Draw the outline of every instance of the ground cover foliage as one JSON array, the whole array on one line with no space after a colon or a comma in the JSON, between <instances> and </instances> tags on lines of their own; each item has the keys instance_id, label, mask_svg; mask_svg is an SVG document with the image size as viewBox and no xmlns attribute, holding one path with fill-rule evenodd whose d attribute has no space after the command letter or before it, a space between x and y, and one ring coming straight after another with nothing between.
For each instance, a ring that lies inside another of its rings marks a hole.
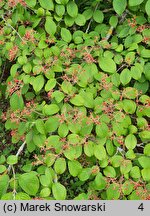
<instances>
[{"instance_id":1,"label":"ground cover foliage","mask_svg":"<svg viewBox=\"0 0 150 216\"><path fill-rule=\"evenodd\" d=\"M123 200L150 199L150 99L149 95L150 67L150 52L149 48L150 42L150 0L80 0L0 0L0 112L1 116L0 131L0 196L1 200L14 199L54 199L58 200L69 199L106 200L119 199Z\"/></svg>"}]
</instances>

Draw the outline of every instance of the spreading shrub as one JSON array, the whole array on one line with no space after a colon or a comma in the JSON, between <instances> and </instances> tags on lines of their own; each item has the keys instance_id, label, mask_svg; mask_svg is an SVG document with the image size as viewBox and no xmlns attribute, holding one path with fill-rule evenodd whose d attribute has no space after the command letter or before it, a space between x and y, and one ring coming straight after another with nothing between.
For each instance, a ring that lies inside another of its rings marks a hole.
<instances>
[{"instance_id":1,"label":"spreading shrub","mask_svg":"<svg viewBox=\"0 0 150 216\"><path fill-rule=\"evenodd\" d=\"M101 199L105 200L120 199L125 200L144 199L150 199L150 99L149 95L150 67L150 23L150 0L80 0L0 0L0 21L1 25L0 32L0 96L1 104L0 111L1 115L0 136L1 140L0 149L0 196L1 200L14 199L54 199L58 200L67 199Z\"/></svg>"}]
</instances>

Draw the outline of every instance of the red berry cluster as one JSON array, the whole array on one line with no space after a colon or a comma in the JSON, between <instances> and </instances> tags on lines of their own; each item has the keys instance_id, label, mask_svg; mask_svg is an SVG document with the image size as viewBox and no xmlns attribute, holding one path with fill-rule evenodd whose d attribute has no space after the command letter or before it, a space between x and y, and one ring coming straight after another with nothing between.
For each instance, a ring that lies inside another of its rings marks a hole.
<instances>
[{"instance_id":1,"label":"red berry cluster","mask_svg":"<svg viewBox=\"0 0 150 216\"><path fill-rule=\"evenodd\" d=\"M16 58L18 51L19 51L18 46L15 45L14 47L9 50L8 56L10 61L12 61Z\"/></svg>"},{"instance_id":2,"label":"red berry cluster","mask_svg":"<svg viewBox=\"0 0 150 216\"><path fill-rule=\"evenodd\" d=\"M16 5L20 3L23 7L26 7L26 2L23 0L8 0L8 6L12 8L16 6Z\"/></svg>"},{"instance_id":3,"label":"red berry cluster","mask_svg":"<svg viewBox=\"0 0 150 216\"><path fill-rule=\"evenodd\" d=\"M15 79L13 81L9 81L8 84L7 91L10 96L15 92L19 91L18 92L18 94L20 90L23 85L23 82L21 80Z\"/></svg>"}]
</instances>

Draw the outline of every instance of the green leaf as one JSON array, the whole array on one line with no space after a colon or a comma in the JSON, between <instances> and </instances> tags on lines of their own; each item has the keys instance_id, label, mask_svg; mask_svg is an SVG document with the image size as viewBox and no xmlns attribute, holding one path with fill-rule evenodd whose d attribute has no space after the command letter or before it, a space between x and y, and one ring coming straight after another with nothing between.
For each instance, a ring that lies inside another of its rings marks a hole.
<instances>
[{"instance_id":1,"label":"green leaf","mask_svg":"<svg viewBox=\"0 0 150 216\"><path fill-rule=\"evenodd\" d=\"M39 75L35 77L32 84L33 86L33 90L34 88L35 92L38 92L43 88L44 84L44 79L43 75Z\"/></svg>"},{"instance_id":2,"label":"green leaf","mask_svg":"<svg viewBox=\"0 0 150 216\"><path fill-rule=\"evenodd\" d=\"M108 153L109 157L110 156L114 155L115 150L115 146L114 146L112 141L110 140L109 139L106 143L106 149Z\"/></svg>"},{"instance_id":3,"label":"green leaf","mask_svg":"<svg viewBox=\"0 0 150 216\"><path fill-rule=\"evenodd\" d=\"M40 192L40 197L44 197L42 198L47 197L49 196L51 192L49 188L43 188Z\"/></svg>"},{"instance_id":4,"label":"green leaf","mask_svg":"<svg viewBox=\"0 0 150 216\"><path fill-rule=\"evenodd\" d=\"M105 179L102 175L101 173L98 173L95 178L94 181L95 185L95 189L97 190L101 190L105 189L106 185L107 185L107 181Z\"/></svg>"},{"instance_id":5,"label":"green leaf","mask_svg":"<svg viewBox=\"0 0 150 216\"><path fill-rule=\"evenodd\" d=\"M147 0L145 7L146 12L150 18L150 0ZM141 0L141 1L142 1L143 0Z\"/></svg>"},{"instance_id":6,"label":"green leaf","mask_svg":"<svg viewBox=\"0 0 150 216\"><path fill-rule=\"evenodd\" d=\"M59 126L58 131L58 135L61 137L66 137L69 131L67 124L63 123Z\"/></svg>"},{"instance_id":7,"label":"green leaf","mask_svg":"<svg viewBox=\"0 0 150 216\"><path fill-rule=\"evenodd\" d=\"M111 75L111 80L113 84L117 87L120 85L120 75L117 73L115 73Z\"/></svg>"},{"instance_id":8,"label":"green leaf","mask_svg":"<svg viewBox=\"0 0 150 216\"><path fill-rule=\"evenodd\" d=\"M116 173L115 169L111 166L107 166L103 171L105 176L112 178L115 178L116 177Z\"/></svg>"},{"instance_id":9,"label":"green leaf","mask_svg":"<svg viewBox=\"0 0 150 216\"><path fill-rule=\"evenodd\" d=\"M6 159L4 155L1 155L0 158L0 164L4 164L6 160Z\"/></svg>"},{"instance_id":10,"label":"green leaf","mask_svg":"<svg viewBox=\"0 0 150 216\"><path fill-rule=\"evenodd\" d=\"M57 117L53 116L55 117L52 117L48 118L48 119L45 123L45 129L47 133L51 133L57 130L58 126L59 126L59 122Z\"/></svg>"},{"instance_id":11,"label":"green leaf","mask_svg":"<svg viewBox=\"0 0 150 216\"><path fill-rule=\"evenodd\" d=\"M104 138L108 136L109 129L107 125L108 124L102 123L97 125L96 126L96 135L101 138Z\"/></svg>"},{"instance_id":12,"label":"green leaf","mask_svg":"<svg viewBox=\"0 0 150 216\"><path fill-rule=\"evenodd\" d=\"M150 63L148 63L144 65L144 72L146 79L150 81L150 72L149 74L150 68Z\"/></svg>"},{"instance_id":13,"label":"green leaf","mask_svg":"<svg viewBox=\"0 0 150 216\"><path fill-rule=\"evenodd\" d=\"M57 174L61 174L65 172L66 168L66 162L64 158L59 158L55 161L54 168L54 169Z\"/></svg>"},{"instance_id":14,"label":"green leaf","mask_svg":"<svg viewBox=\"0 0 150 216\"><path fill-rule=\"evenodd\" d=\"M77 4L73 1L69 1L67 4L67 12L69 15L70 16L74 18L75 17L78 15L78 9Z\"/></svg>"},{"instance_id":15,"label":"green leaf","mask_svg":"<svg viewBox=\"0 0 150 216\"><path fill-rule=\"evenodd\" d=\"M33 8L33 6L34 8L36 4L36 0L25 0L25 1L29 7Z\"/></svg>"},{"instance_id":16,"label":"green leaf","mask_svg":"<svg viewBox=\"0 0 150 216\"><path fill-rule=\"evenodd\" d=\"M67 14L64 18L65 25L69 27L73 26L75 20L76 19L68 15Z\"/></svg>"},{"instance_id":17,"label":"green leaf","mask_svg":"<svg viewBox=\"0 0 150 216\"><path fill-rule=\"evenodd\" d=\"M54 104L47 105L47 103L43 108L43 113L46 115L53 115L57 113L58 113L59 109L58 105Z\"/></svg>"},{"instance_id":18,"label":"green leaf","mask_svg":"<svg viewBox=\"0 0 150 216\"><path fill-rule=\"evenodd\" d=\"M64 15L65 11L65 6L64 5L60 5L56 4L55 6L55 10L58 16L62 17Z\"/></svg>"},{"instance_id":19,"label":"green leaf","mask_svg":"<svg viewBox=\"0 0 150 216\"><path fill-rule=\"evenodd\" d=\"M142 178L143 176L144 181L150 181L150 168L145 168L141 170Z\"/></svg>"},{"instance_id":20,"label":"green leaf","mask_svg":"<svg viewBox=\"0 0 150 216\"><path fill-rule=\"evenodd\" d=\"M135 102L131 100L126 99L124 100L123 101L123 108L126 113L133 114L136 110L136 103Z\"/></svg>"},{"instance_id":21,"label":"green leaf","mask_svg":"<svg viewBox=\"0 0 150 216\"><path fill-rule=\"evenodd\" d=\"M120 185L117 183L113 183L109 185L106 191L108 201L109 200L118 200L120 196L120 191L121 193L120 189Z\"/></svg>"},{"instance_id":22,"label":"green leaf","mask_svg":"<svg viewBox=\"0 0 150 216\"><path fill-rule=\"evenodd\" d=\"M27 149L30 153L34 151L35 149L35 145L33 141L33 130L31 130L27 133L26 137L27 147Z\"/></svg>"},{"instance_id":23,"label":"green leaf","mask_svg":"<svg viewBox=\"0 0 150 216\"><path fill-rule=\"evenodd\" d=\"M111 158L111 163L113 167L120 167L121 164L123 160L123 157L119 155L116 155Z\"/></svg>"},{"instance_id":24,"label":"green leaf","mask_svg":"<svg viewBox=\"0 0 150 216\"><path fill-rule=\"evenodd\" d=\"M52 176L50 175L47 176L46 174L44 175L40 175L40 177L39 177L41 185L45 187L50 187L52 185L53 181Z\"/></svg>"},{"instance_id":25,"label":"green leaf","mask_svg":"<svg viewBox=\"0 0 150 216\"><path fill-rule=\"evenodd\" d=\"M150 138L150 131L146 130L145 130L141 132L139 132L139 136L142 141L147 141L148 140L149 142Z\"/></svg>"},{"instance_id":26,"label":"green leaf","mask_svg":"<svg viewBox=\"0 0 150 216\"><path fill-rule=\"evenodd\" d=\"M133 64L133 63L135 59L135 52L130 52L126 54L125 58L125 62L129 65Z\"/></svg>"},{"instance_id":27,"label":"green leaf","mask_svg":"<svg viewBox=\"0 0 150 216\"><path fill-rule=\"evenodd\" d=\"M94 10L93 17L94 21L96 21L98 23L102 23L104 18L104 15L102 11L98 10L96 10L95 12Z\"/></svg>"},{"instance_id":28,"label":"green leaf","mask_svg":"<svg viewBox=\"0 0 150 216\"><path fill-rule=\"evenodd\" d=\"M42 134L38 134L34 133L33 136L33 141L35 145L41 148L42 147L45 145L46 136Z\"/></svg>"},{"instance_id":29,"label":"green leaf","mask_svg":"<svg viewBox=\"0 0 150 216\"><path fill-rule=\"evenodd\" d=\"M38 191L39 187L39 180L37 176L36 177L35 173L31 172L27 173L26 173L19 176L19 184L20 186L27 194L35 196Z\"/></svg>"},{"instance_id":30,"label":"green leaf","mask_svg":"<svg viewBox=\"0 0 150 216\"><path fill-rule=\"evenodd\" d=\"M120 80L121 82L124 86L130 82L131 78L131 74L129 69L125 69L121 72L120 76Z\"/></svg>"},{"instance_id":31,"label":"green leaf","mask_svg":"<svg viewBox=\"0 0 150 216\"><path fill-rule=\"evenodd\" d=\"M71 39L72 41L72 36L69 30L65 28L61 28L61 36L64 41L68 43L70 43Z\"/></svg>"},{"instance_id":32,"label":"green leaf","mask_svg":"<svg viewBox=\"0 0 150 216\"><path fill-rule=\"evenodd\" d=\"M19 56L18 58L18 62L20 65L24 65L27 64L28 59L27 58L24 54L23 56Z\"/></svg>"},{"instance_id":33,"label":"green leaf","mask_svg":"<svg viewBox=\"0 0 150 216\"><path fill-rule=\"evenodd\" d=\"M44 163L45 163L47 167L49 167L53 165L55 161L56 157L56 155L51 153L52 154L47 154L44 159Z\"/></svg>"},{"instance_id":34,"label":"green leaf","mask_svg":"<svg viewBox=\"0 0 150 216\"><path fill-rule=\"evenodd\" d=\"M68 0L60 0L60 3L64 5L65 5L70 1Z\"/></svg>"},{"instance_id":35,"label":"green leaf","mask_svg":"<svg viewBox=\"0 0 150 216\"><path fill-rule=\"evenodd\" d=\"M117 26L118 22L118 17L116 16L111 16L109 22L110 25L115 28ZM116 60L117 58L118 57L121 57L119 56L118 56L117 55ZM118 58L118 61L120 59ZM120 47L122 47L121 45Z\"/></svg>"},{"instance_id":36,"label":"green leaf","mask_svg":"<svg viewBox=\"0 0 150 216\"><path fill-rule=\"evenodd\" d=\"M31 200L31 198L28 194L21 192L20 192L16 194L15 199L16 200Z\"/></svg>"},{"instance_id":37,"label":"green leaf","mask_svg":"<svg viewBox=\"0 0 150 216\"><path fill-rule=\"evenodd\" d=\"M129 134L125 139L125 145L127 148L128 149L134 149L135 148L137 144L137 140L135 136L133 134Z\"/></svg>"},{"instance_id":38,"label":"green leaf","mask_svg":"<svg viewBox=\"0 0 150 216\"><path fill-rule=\"evenodd\" d=\"M13 198L13 193L11 192L7 193L5 193L1 198L1 200L13 200L14 196Z\"/></svg>"},{"instance_id":39,"label":"green leaf","mask_svg":"<svg viewBox=\"0 0 150 216\"><path fill-rule=\"evenodd\" d=\"M64 94L61 92L56 90L56 92L55 90L52 94L52 98L54 98L58 104L59 103L64 99Z\"/></svg>"},{"instance_id":40,"label":"green leaf","mask_svg":"<svg viewBox=\"0 0 150 216\"><path fill-rule=\"evenodd\" d=\"M113 7L115 11L118 15L123 15L121 14L125 11L127 4L127 0L120 0L122 1L118 0L113 0Z\"/></svg>"},{"instance_id":41,"label":"green leaf","mask_svg":"<svg viewBox=\"0 0 150 216\"><path fill-rule=\"evenodd\" d=\"M141 177L140 168L137 166L133 166L130 172L130 176L134 179L135 177L135 179L139 179Z\"/></svg>"},{"instance_id":42,"label":"green leaf","mask_svg":"<svg viewBox=\"0 0 150 216\"><path fill-rule=\"evenodd\" d=\"M131 7L139 5L145 0L129 0L129 6L133 6Z\"/></svg>"},{"instance_id":43,"label":"green leaf","mask_svg":"<svg viewBox=\"0 0 150 216\"><path fill-rule=\"evenodd\" d=\"M122 174L125 174L129 173L132 168L132 162L129 160L123 160L120 167L120 170Z\"/></svg>"},{"instance_id":44,"label":"green leaf","mask_svg":"<svg viewBox=\"0 0 150 216\"><path fill-rule=\"evenodd\" d=\"M86 20L92 19L91 18L93 14L93 10L90 8L86 9L83 13L83 15L84 15Z\"/></svg>"},{"instance_id":45,"label":"green leaf","mask_svg":"<svg viewBox=\"0 0 150 216\"><path fill-rule=\"evenodd\" d=\"M12 165L16 164L17 162L18 164L18 157L15 155L12 155L8 156L7 160L7 164Z\"/></svg>"},{"instance_id":46,"label":"green leaf","mask_svg":"<svg viewBox=\"0 0 150 216\"><path fill-rule=\"evenodd\" d=\"M131 99L135 99L138 95L138 90L134 88L130 87L127 87L126 89L125 87L122 93L123 97L126 98Z\"/></svg>"},{"instance_id":47,"label":"green leaf","mask_svg":"<svg viewBox=\"0 0 150 216\"><path fill-rule=\"evenodd\" d=\"M0 198L6 193L9 183L9 176L4 174L5 175L0 175Z\"/></svg>"},{"instance_id":48,"label":"green leaf","mask_svg":"<svg viewBox=\"0 0 150 216\"><path fill-rule=\"evenodd\" d=\"M144 155L149 156L150 156L150 143L149 143L145 145L144 150Z\"/></svg>"},{"instance_id":49,"label":"green leaf","mask_svg":"<svg viewBox=\"0 0 150 216\"><path fill-rule=\"evenodd\" d=\"M12 77L15 77L17 72L17 71L20 66L19 64L14 64L11 66L10 73ZM23 68L25 66L24 64Z\"/></svg>"},{"instance_id":50,"label":"green leaf","mask_svg":"<svg viewBox=\"0 0 150 216\"><path fill-rule=\"evenodd\" d=\"M75 23L80 26L84 26L86 22L86 20L84 16L85 15L80 14L79 13L75 19Z\"/></svg>"},{"instance_id":51,"label":"green leaf","mask_svg":"<svg viewBox=\"0 0 150 216\"><path fill-rule=\"evenodd\" d=\"M88 194L82 193L80 194L73 199L75 200L88 200Z\"/></svg>"},{"instance_id":52,"label":"green leaf","mask_svg":"<svg viewBox=\"0 0 150 216\"><path fill-rule=\"evenodd\" d=\"M47 92L53 89L56 85L56 79L52 78L53 79L48 80L45 86L45 91Z\"/></svg>"},{"instance_id":53,"label":"green leaf","mask_svg":"<svg viewBox=\"0 0 150 216\"><path fill-rule=\"evenodd\" d=\"M78 95L75 95L74 97L70 99L70 101L73 105L78 106L83 106L84 104L84 98L83 100L82 96Z\"/></svg>"},{"instance_id":54,"label":"green leaf","mask_svg":"<svg viewBox=\"0 0 150 216\"><path fill-rule=\"evenodd\" d=\"M143 168L150 168L150 158L147 156L142 156L138 158L138 160L140 164Z\"/></svg>"},{"instance_id":55,"label":"green leaf","mask_svg":"<svg viewBox=\"0 0 150 216\"><path fill-rule=\"evenodd\" d=\"M89 179L91 174L91 168L83 168L79 174L78 177L80 180L81 181L85 181Z\"/></svg>"},{"instance_id":56,"label":"green leaf","mask_svg":"<svg viewBox=\"0 0 150 216\"><path fill-rule=\"evenodd\" d=\"M10 105L12 110L14 111L18 110L22 110L24 107L24 102L22 96L23 95L18 95L17 93L13 93L13 94L10 99Z\"/></svg>"},{"instance_id":57,"label":"green leaf","mask_svg":"<svg viewBox=\"0 0 150 216\"><path fill-rule=\"evenodd\" d=\"M115 63L111 58L107 57L100 57L99 60L99 65L101 69L105 72L111 73L111 74L116 72L116 64Z\"/></svg>"},{"instance_id":58,"label":"green leaf","mask_svg":"<svg viewBox=\"0 0 150 216\"><path fill-rule=\"evenodd\" d=\"M6 166L2 165L0 165L0 174L4 172L5 172L6 168Z\"/></svg>"},{"instance_id":59,"label":"green leaf","mask_svg":"<svg viewBox=\"0 0 150 216\"><path fill-rule=\"evenodd\" d=\"M73 160L76 159L81 156L82 152L82 146L81 145L78 145L74 146L70 146L68 149L67 148L64 152L65 157L69 159L69 160Z\"/></svg>"},{"instance_id":60,"label":"green leaf","mask_svg":"<svg viewBox=\"0 0 150 216\"><path fill-rule=\"evenodd\" d=\"M29 61L27 64L23 65L23 71L28 74L30 73L32 69L32 66Z\"/></svg>"},{"instance_id":61,"label":"green leaf","mask_svg":"<svg viewBox=\"0 0 150 216\"><path fill-rule=\"evenodd\" d=\"M57 182L58 183L53 183L52 187L52 191L53 195L56 200L65 200L67 194L66 189L63 185Z\"/></svg>"},{"instance_id":62,"label":"green leaf","mask_svg":"<svg viewBox=\"0 0 150 216\"><path fill-rule=\"evenodd\" d=\"M72 87L73 87L71 83L65 80L65 82L64 80L61 86L61 87L63 91L64 92L68 94L70 94L72 91Z\"/></svg>"},{"instance_id":63,"label":"green leaf","mask_svg":"<svg viewBox=\"0 0 150 216\"><path fill-rule=\"evenodd\" d=\"M106 158L106 151L104 147L105 146L98 144L100 145L95 145L94 148L94 154L97 159L102 160Z\"/></svg>"},{"instance_id":64,"label":"green leaf","mask_svg":"<svg viewBox=\"0 0 150 216\"><path fill-rule=\"evenodd\" d=\"M141 78L142 72L138 66L135 66L131 67L131 74L132 78L136 79L134 80L139 80Z\"/></svg>"},{"instance_id":65,"label":"green leaf","mask_svg":"<svg viewBox=\"0 0 150 216\"><path fill-rule=\"evenodd\" d=\"M141 57L146 58L150 58L150 50L148 49L144 49L146 48L142 49L142 51L140 53Z\"/></svg>"},{"instance_id":66,"label":"green leaf","mask_svg":"<svg viewBox=\"0 0 150 216\"><path fill-rule=\"evenodd\" d=\"M92 157L94 154L94 143L92 141L88 141L88 143L84 144L84 152L88 157Z\"/></svg>"},{"instance_id":67,"label":"green leaf","mask_svg":"<svg viewBox=\"0 0 150 216\"><path fill-rule=\"evenodd\" d=\"M46 19L45 25L45 29L48 34L52 36L56 33L57 27L55 23L52 19L51 17L47 16Z\"/></svg>"},{"instance_id":68,"label":"green leaf","mask_svg":"<svg viewBox=\"0 0 150 216\"><path fill-rule=\"evenodd\" d=\"M81 164L77 161L68 161L68 167L70 174L74 177L79 176L77 175L81 172L82 168Z\"/></svg>"},{"instance_id":69,"label":"green leaf","mask_svg":"<svg viewBox=\"0 0 150 216\"><path fill-rule=\"evenodd\" d=\"M133 181L127 180L122 184L122 191L124 195L129 195L134 189L134 184L131 182Z\"/></svg>"},{"instance_id":70,"label":"green leaf","mask_svg":"<svg viewBox=\"0 0 150 216\"><path fill-rule=\"evenodd\" d=\"M54 5L53 0L39 0L39 2L42 8L43 7L44 9L51 10L53 11L54 9Z\"/></svg>"},{"instance_id":71,"label":"green leaf","mask_svg":"<svg viewBox=\"0 0 150 216\"><path fill-rule=\"evenodd\" d=\"M94 107L94 103L93 94L90 92L80 92L80 94L82 98L86 98L86 100L84 100L84 106L88 108L93 108Z\"/></svg>"},{"instance_id":72,"label":"green leaf","mask_svg":"<svg viewBox=\"0 0 150 216\"><path fill-rule=\"evenodd\" d=\"M37 129L39 133L44 134L45 134L45 128L43 120L39 119L37 119L35 123L36 129Z\"/></svg>"}]
</instances>

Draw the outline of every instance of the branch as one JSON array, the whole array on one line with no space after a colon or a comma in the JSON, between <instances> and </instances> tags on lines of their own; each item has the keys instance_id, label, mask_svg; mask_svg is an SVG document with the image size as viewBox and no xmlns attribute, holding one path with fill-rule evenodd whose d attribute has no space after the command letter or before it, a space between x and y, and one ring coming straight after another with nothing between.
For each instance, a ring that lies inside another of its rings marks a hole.
<instances>
[{"instance_id":1,"label":"branch","mask_svg":"<svg viewBox=\"0 0 150 216\"><path fill-rule=\"evenodd\" d=\"M120 20L119 23L119 24L123 23L128 13L127 9L122 15Z\"/></svg>"},{"instance_id":2,"label":"branch","mask_svg":"<svg viewBox=\"0 0 150 216\"><path fill-rule=\"evenodd\" d=\"M111 36L113 32L114 28L115 27L111 26L108 31L107 35L106 36L103 40L108 41ZM120 25L123 21L124 22L125 19L128 13L128 11L125 11L122 15L120 20L119 23Z\"/></svg>"},{"instance_id":3,"label":"branch","mask_svg":"<svg viewBox=\"0 0 150 216\"><path fill-rule=\"evenodd\" d=\"M140 147L144 148L143 145L149 143L150 141L150 140L147 140L147 141L139 143L135 146Z\"/></svg>"},{"instance_id":4,"label":"branch","mask_svg":"<svg viewBox=\"0 0 150 216\"><path fill-rule=\"evenodd\" d=\"M92 22L93 20L93 18L91 18L88 25L85 33L88 33L89 30ZM98 3L95 8L94 11L94 13L97 9L99 5L99 3Z\"/></svg>"},{"instance_id":5,"label":"branch","mask_svg":"<svg viewBox=\"0 0 150 216\"><path fill-rule=\"evenodd\" d=\"M24 148L26 143L26 141L24 141L24 142L20 147L18 150L18 152L16 154L17 157L20 155ZM7 170L8 174L9 173L12 167L12 165L9 165L8 169Z\"/></svg>"},{"instance_id":6,"label":"branch","mask_svg":"<svg viewBox=\"0 0 150 216\"><path fill-rule=\"evenodd\" d=\"M111 26L106 36L103 40L108 41L111 36L113 32L114 28L115 27Z\"/></svg>"},{"instance_id":7,"label":"branch","mask_svg":"<svg viewBox=\"0 0 150 216\"><path fill-rule=\"evenodd\" d=\"M10 27L14 32L15 30L15 32L22 41L24 42L24 40L23 39L13 26L12 26L8 23L7 22L3 15L1 15L1 17L7 26Z\"/></svg>"}]
</instances>

